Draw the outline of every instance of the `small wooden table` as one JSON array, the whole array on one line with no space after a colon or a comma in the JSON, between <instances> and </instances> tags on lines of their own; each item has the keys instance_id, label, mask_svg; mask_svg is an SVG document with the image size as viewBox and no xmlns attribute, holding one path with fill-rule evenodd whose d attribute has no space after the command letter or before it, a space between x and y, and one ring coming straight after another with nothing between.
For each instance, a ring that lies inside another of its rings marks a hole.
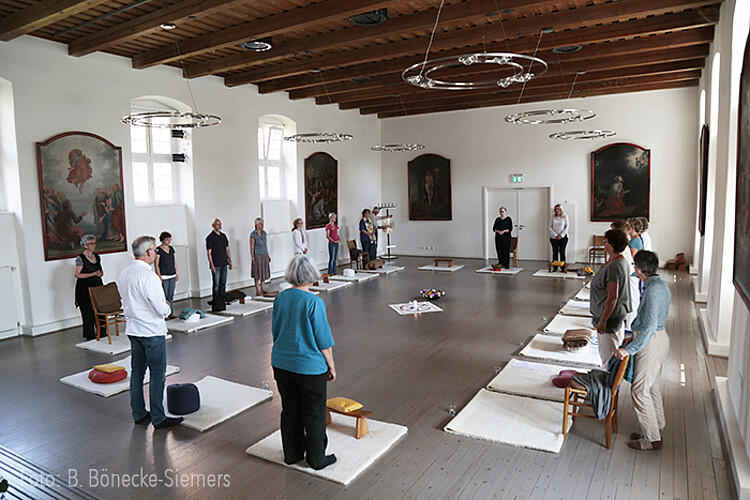
<instances>
[{"instance_id":1,"label":"small wooden table","mask_svg":"<svg viewBox=\"0 0 750 500\"><path fill-rule=\"evenodd\" d=\"M452 260L454 259L446 258L434 258L434 266L437 267L439 266L439 262L447 262L448 266L446 267L452 267Z\"/></svg>"},{"instance_id":2,"label":"small wooden table","mask_svg":"<svg viewBox=\"0 0 750 500\"><path fill-rule=\"evenodd\" d=\"M355 417L356 419L356 431L355 436L357 440L369 433L367 419L373 412L361 409L344 412L329 408L326 408L326 425L331 424L331 412L343 415Z\"/></svg>"}]
</instances>

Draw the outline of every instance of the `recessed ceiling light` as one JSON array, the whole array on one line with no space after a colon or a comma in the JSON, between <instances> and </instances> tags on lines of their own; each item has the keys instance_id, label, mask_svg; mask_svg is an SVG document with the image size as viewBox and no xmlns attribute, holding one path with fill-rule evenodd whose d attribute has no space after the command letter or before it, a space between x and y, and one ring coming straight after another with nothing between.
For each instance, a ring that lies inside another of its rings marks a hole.
<instances>
[{"instance_id":1,"label":"recessed ceiling light","mask_svg":"<svg viewBox=\"0 0 750 500\"><path fill-rule=\"evenodd\" d=\"M373 26L378 25L386 21L388 17L386 8L376 10L350 16L349 19L353 24L360 26Z\"/></svg>"},{"instance_id":2,"label":"recessed ceiling light","mask_svg":"<svg viewBox=\"0 0 750 500\"><path fill-rule=\"evenodd\" d=\"M314 68L310 70L312 72L310 73L316 74L320 73L323 71L319 68Z\"/></svg>"},{"instance_id":3,"label":"recessed ceiling light","mask_svg":"<svg viewBox=\"0 0 750 500\"><path fill-rule=\"evenodd\" d=\"M176 28L176 25L173 23L163 23L159 26L163 29L167 30L171 30Z\"/></svg>"},{"instance_id":4,"label":"recessed ceiling light","mask_svg":"<svg viewBox=\"0 0 750 500\"><path fill-rule=\"evenodd\" d=\"M353 82L367 82L373 80L373 77L368 75L362 75L362 76L351 78L352 83Z\"/></svg>"},{"instance_id":5,"label":"recessed ceiling light","mask_svg":"<svg viewBox=\"0 0 750 500\"><path fill-rule=\"evenodd\" d=\"M552 52L558 54L566 54L576 52L582 49L582 45L578 44L574 45L572 45L560 47L556 47L552 49Z\"/></svg>"},{"instance_id":6,"label":"recessed ceiling light","mask_svg":"<svg viewBox=\"0 0 750 500\"><path fill-rule=\"evenodd\" d=\"M548 34L554 33L554 28L549 28L543 28L541 29L541 33Z\"/></svg>"},{"instance_id":7,"label":"recessed ceiling light","mask_svg":"<svg viewBox=\"0 0 750 500\"><path fill-rule=\"evenodd\" d=\"M254 39L249 41L241 42L240 45L243 49L250 51L261 52L269 50L272 48L272 37L265 37L260 39Z\"/></svg>"}]
</instances>

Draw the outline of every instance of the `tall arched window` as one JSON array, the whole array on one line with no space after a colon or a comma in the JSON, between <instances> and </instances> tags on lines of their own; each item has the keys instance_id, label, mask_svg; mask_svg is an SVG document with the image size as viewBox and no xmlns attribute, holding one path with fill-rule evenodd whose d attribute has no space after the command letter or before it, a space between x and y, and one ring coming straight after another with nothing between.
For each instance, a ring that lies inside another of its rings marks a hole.
<instances>
[{"instance_id":1,"label":"tall arched window","mask_svg":"<svg viewBox=\"0 0 750 500\"><path fill-rule=\"evenodd\" d=\"M275 199L281 199L284 193L283 146L284 129L283 124L265 116L259 123L258 132L258 156L260 200Z\"/></svg>"}]
</instances>

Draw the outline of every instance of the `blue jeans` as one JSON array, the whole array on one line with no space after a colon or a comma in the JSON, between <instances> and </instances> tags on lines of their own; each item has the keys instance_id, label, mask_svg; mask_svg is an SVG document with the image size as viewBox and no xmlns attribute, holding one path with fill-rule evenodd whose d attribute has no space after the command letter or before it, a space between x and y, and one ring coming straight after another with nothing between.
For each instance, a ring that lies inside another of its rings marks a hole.
<instances>
[{"instance_id":1,"label":"blue jeans","mask_svg":"<svg viewBox=\"0 0 750 500\"><path fill-rule=\"evenodd\" d=\"M132 415L135 421L145 417L146 413L143 386L143 380L147 367L150 373L149 389L151 420L152 424L161 424L166 418L163 405L164 391L166 372L166 337L162 335L147 337L141 337L128 335L131 345L132 365L130 383L130 395Z\"/></svg>"},{"instance_id":2,"label":"blue jeans","mask_svg":"<svg viewBox=\"0 0 750 500\"><path fill-rule=\"evenodd\" d=\"M212 293L213 297L220 295L224 295L226 291L226 285L228 268L227 264L223 266L215 266L216 273L212 273L213 285Z\"/></svg>"},{"instance_id":3,"label":"blue jeans","mask_svg":"<svg viewBox=\"0 0 750 500\"><path fill-rule=\"evenodd\" d=\"M372 262L377 259L377 240L374 240L370 242L369 253L369 262Z\"/></svg>"},{"instance_id":4,"label":"blue jeans","mask_svg":"<svg viewBox=\"0 0 750 500\"><path fill-rule=\"evenodd\" d=\"M176 285L176 278L171 278L162 280L162 285L165 295L166 300L170 303L171 309L171 315L174 315L174 302L173 298Z\"/></svg>"},{"instance_id":5,"label":"blue jeans","mask_svg":"<svg viewBox=\"0 0 750 500\"><path fill-rule=\"evenodd\" d=\"M328 270L328 274L336 274L337 268L337 260L339 249L339 243L334 243L328 242L329 255Z\"/></svg>"}]
</instances>

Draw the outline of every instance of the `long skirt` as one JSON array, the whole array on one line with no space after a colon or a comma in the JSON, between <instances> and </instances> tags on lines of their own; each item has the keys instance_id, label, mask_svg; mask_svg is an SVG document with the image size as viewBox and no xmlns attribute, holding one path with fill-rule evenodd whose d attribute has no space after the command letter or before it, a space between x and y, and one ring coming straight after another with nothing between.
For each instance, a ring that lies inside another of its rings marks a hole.
<instances>
[{"instance_id":1,"label":"long skirt","mask_svg":"<svg viewBox=\"0 0 750 500\"><path fill-rule=\"evenodd\" d=\"M251 277L260 281L264 281L270 278L270 260L268 254L260 254L256 253L254 261L252 262L251 273Z\"/></svg>"}]
</instances>

